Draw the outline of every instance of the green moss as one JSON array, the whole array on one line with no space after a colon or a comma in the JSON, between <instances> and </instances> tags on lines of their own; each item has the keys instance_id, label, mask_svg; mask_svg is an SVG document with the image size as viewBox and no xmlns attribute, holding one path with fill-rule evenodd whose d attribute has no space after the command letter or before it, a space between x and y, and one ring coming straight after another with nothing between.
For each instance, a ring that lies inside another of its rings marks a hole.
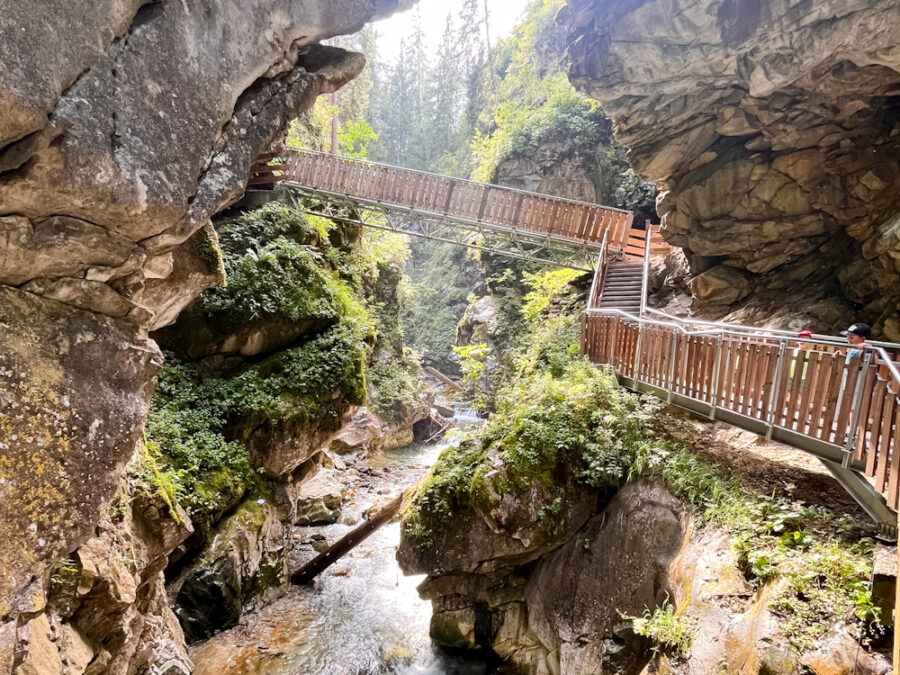
<instances>
[{"instance_id":1,"label":"green moss","mask_svg":"<svg viewBox=\"0 0 900 675\"><path fill-rule=\"evenodd\" d=\"M193 235L189 241L194 251L198 256L206 265L209 271L213 272L216 276L220 284L226 283L227 277L223 260L222 252L219 246L217 233L210 223L208 223Z\"/></svg>"},{"instance_id":2,"label":"green moss","mask_svg":"<svg viewBox=\"0 0 900 675\"><path fill-rule=\"evenodd\" d=\"M402 350L400 358L389 362L376 362L369 367L367 374L376 391L376 395L370 403L375 412L383 419L389 422L397 422L404 418L407 412L421 407L425 392L424 381L416 375L419 367L417 355L407 350Z\"/></svg>"}]
</instances>

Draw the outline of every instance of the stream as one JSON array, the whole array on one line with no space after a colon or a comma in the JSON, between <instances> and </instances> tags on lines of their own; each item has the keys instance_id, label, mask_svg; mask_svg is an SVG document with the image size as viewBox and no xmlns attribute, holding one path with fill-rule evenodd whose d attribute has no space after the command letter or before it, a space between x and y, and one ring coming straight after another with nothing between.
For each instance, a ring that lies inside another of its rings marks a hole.
<instances>
[{"instance_id":1,"label":"stream","mask_svg":"<svg viewBox=\"0 0 900 675\"><path fill-rule=\"evenodd\" d=\"M396 520L379 529L342 559L336 562L309 586L291 587L287 594L256 613L245 614L239 625L191 648L195 675L390 675L485 675L492 670L484 663L448 656L433 645L428 635L431 604L419 598L416 588L425 576L404 577L394 557L400 538L400 524ZM372 455L351 465L366 479L343 511L353 520L378 499L386 499L415 482L435 460L448 441L428 445L416 444ZM312 539L333 541L351 529L349 523L296 529L295 536L306 544Z\"/></svg>"}]
</instances>

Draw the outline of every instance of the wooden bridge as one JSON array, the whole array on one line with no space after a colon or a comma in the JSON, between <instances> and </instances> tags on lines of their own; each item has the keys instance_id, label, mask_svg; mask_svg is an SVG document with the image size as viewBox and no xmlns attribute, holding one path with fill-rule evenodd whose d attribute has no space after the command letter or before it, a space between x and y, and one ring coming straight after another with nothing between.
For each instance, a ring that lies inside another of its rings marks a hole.
<instances>
[{"instance_id":1,"label":"wooden bridge","mask_svg":"<svg viewBox=\"0 0 900 675\"><path fill-rule=\"evenodd\" d=\"M631 305L623 305L621 293L610 297L606 290L616 270L629 262L610 262L601 254L587 310L582 318L582 352L595 362L609 365L623 385L636 391L651 393L671 403L814 454L872 517L891 533L896 533L896 511L900 495L900 372L895 361L900 345L874 342L861 354L848 354L848 345L838 337L819 335L800 337L794 333L673 317L646 307L650 237L643 261L642 284L637 291L631 274Z\"/></svg>"},{"instance_id":2,"label":"wooden bridge","mask_svg":"<svg viewBox=\"0 0 900 675\"><path fill-rule=\"evenodd\" d=\"M303 208L323 216L358 222L363 225L398 231L414 236L422 236L517 257L593 271L595 259L605 239L609 252L622 253L630 246L634 214L619 209L445 176L312 151L283 151L261 156L252 170L247 187L261 189L282 188L307 201Z\"/></svg>"}]
</instances>

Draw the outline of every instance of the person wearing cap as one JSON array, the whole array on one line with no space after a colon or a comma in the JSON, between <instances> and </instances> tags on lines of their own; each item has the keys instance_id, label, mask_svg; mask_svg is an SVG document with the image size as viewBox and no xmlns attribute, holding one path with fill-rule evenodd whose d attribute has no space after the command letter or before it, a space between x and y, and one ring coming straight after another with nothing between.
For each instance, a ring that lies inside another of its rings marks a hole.
<instances>
[{"instance_id":1,"label":"person wearing cap","mask_svg":"<svg viewBox=\"0 0 900 675\"><path fill-rule=\"evenodd\" d=\"M845 362L849 363L852 358L862 356L866 347L868 347L867 340L871 335L871 328L868 324L862 323L854 323L845 330L841 331L841 335L846 337L847 341L852 348L847 351Z\"/></svg>"}]
</instances>

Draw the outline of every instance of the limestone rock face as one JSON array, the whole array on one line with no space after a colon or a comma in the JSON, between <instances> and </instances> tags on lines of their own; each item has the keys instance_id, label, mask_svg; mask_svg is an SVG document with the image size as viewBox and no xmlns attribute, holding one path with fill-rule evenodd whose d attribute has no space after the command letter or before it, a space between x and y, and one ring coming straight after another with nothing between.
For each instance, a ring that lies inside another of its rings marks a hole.
<instances>
[{"instance_id":1,"label":"limestone rock face","mask_svg":"<svg viewBox=\"0 0 900 675\"><path fill-rule=\"evenodd\" d=\"M77 548L93 534L103 504L111 498L119 484L121 473L139 441L147 404L161 360L159 350L134 325L124 320L106 317L13 288L0 286L0 520L4 534L0 541L0 565L6 572L0 576L0 617L41 610L48 564Z\"/></svg>"},{"instance_id":2,"label":"limestone rock face","mask_svg":"<svg viewBox=\"0 0 900 675\"><path fill-rule=\"evenodd\" d=\"M407 0L216 0L204 3L113 0L85 3L1 0L0 5L0 531L0 663L7 659L10 625L37 621L45 608L53 562L76 551L97 534L103 507L113 496L140 437L161 354L146 332L171 323L194 296L220 279L209 218L241 195L252 160L281 135L292 117L361 72L364 56L317 45L323 38L357 31L364 23L408 4ZM131 569L115 576L121 583L101 585L115 595L116 620L99 610L78 625L96 649L89 672L137 672L148 663L159 673L185 672L171 628L161 579Z\"/></svg>"},{"instance_id":3,"label":"limestone rock face","mask_svg":"<svg viewBox=\"0 0 900 675\"><path fill-rule=\"evenodd\" d=\"M628 672L640 664L643 640L618 626L623 622L619 612L635 617L645 609L662 603L667 589L669 565L682 546L686 522L683 506L658 484L624 488L600 517L594 518L563 546L542 559L537 569L526 585L524 596L528 611L528 626L548 652L559 660L561 673L587 673L599 663L601 672Z\"/></svg>"},{"instance_id":4,"label":"limestone rock face","mask_svg":"<svg viewBox=\"0 0 900 675\"><path fill-rule=\"evenodd\" d=\"M900 273L896 222L900 207L900 131L896 93L900 78L900 15L893 0L827 0L820 2L713 0L632 0L572 0L559 19L568 26L573 83L600 101L614 122L617 140L628 148L636 173L662 187L657 206L667 241L686 250L694 275L720 263L746 272L754 292L796 285L819 290L817 300L837 294L855 303L859 317L868 320L886 337L900 337Z\"/></svg>"},{"instance_id":5,"label":"limestone rock face","mask_svg":"<svg viewBox=\"0 0 900 675\"><path fill-rule=\"evenodd\" d=\"M50 571L46 596L40 596L40 611L24 622L20 619L16 645L9 645L23 665L16 672L79 674L109 672L124 673L146 672L148 668L170 675L187 675L191 670L181 629L170 607L164 584L163 571L171 552L194 531L186 513L178 508L173 513L158 493L150 493L137 482L124 481L112 505L100 515L93 535L79 547L55 563ZM5 664L4 628L0 628L0 664ZM15 626L15 620L4 625Z\"/></svg>"}]
</instances>

